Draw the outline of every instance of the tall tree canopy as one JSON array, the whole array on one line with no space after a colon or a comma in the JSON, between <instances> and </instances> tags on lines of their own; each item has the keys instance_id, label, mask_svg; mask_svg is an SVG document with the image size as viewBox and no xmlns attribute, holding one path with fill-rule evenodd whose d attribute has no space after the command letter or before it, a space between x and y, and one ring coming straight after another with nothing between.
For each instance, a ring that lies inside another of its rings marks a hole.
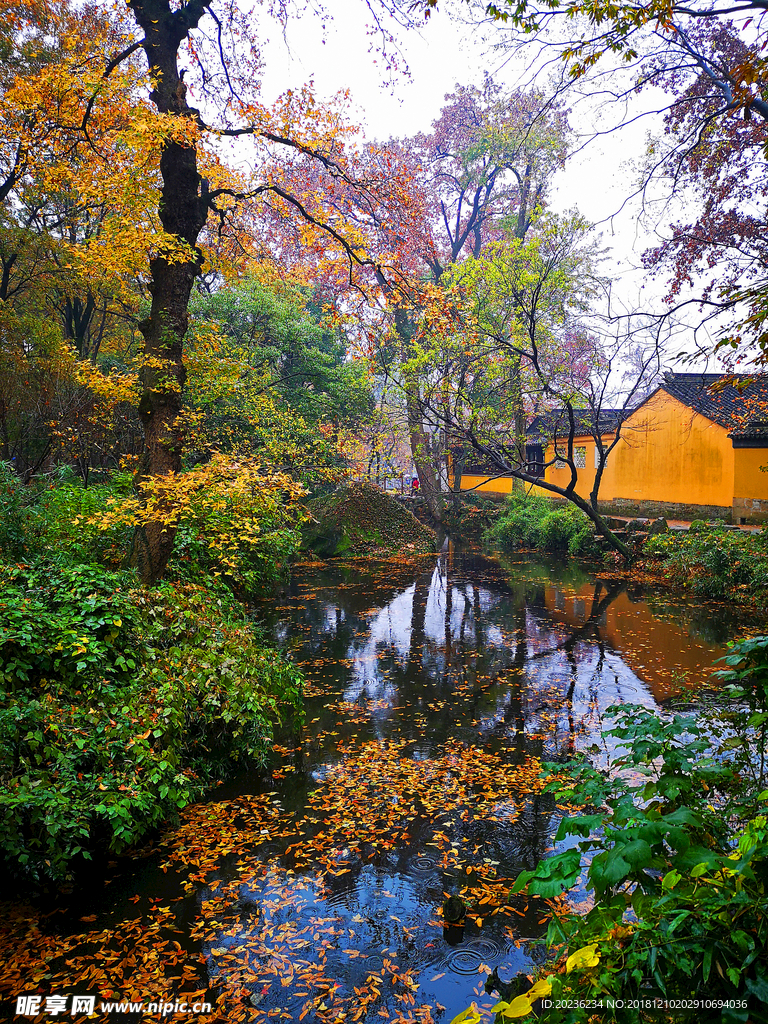
<instances>
[{"instance_id":1,"label":"tall tree canopy","mask_svg":"<svg viewBox=\"0 0 768 1024\"><path fill-rule=\"evenodd\" d=\"M664 264L672 271L668 311L677 309L681 302L700 304L706 317L718 316L716 351L735 350L739 359L768 359L768 294L765 283L765 266L756 235L767 234L763 167L768 151L768 64L766 60L766 8L763 0L751 0L723 5L656 0L637 3L572 0L503 0L482 6L482 19L490 15L499 27L502 46L527 55L527 65L551 68L560 61L562 93L575 86L604 109L613 103L618 114L597 117L593 131L595 136L634 121L644 110L636 95L651 86L663 90L664 134L651 142L642 180L629 186L658 201L660 185L672 196L667 222L654 224L664 240L646 259L646 266ZM648 95L653 111L659 108L658 91ZM699 206L693 219L691 199Z\"/></svg>"},{"instance_id":2,"label":"tall tree canopy","mask_svg":"<svg viewBox=\"0 0 768 1024\"><path fill-rule=\"evenodd\" d=\"M649 158L650 169L662 177L678 214L671 224L661 224L662 242L644 255L644 265L669 278L668 300L672 305L692 295L710 317L729 316L720 333L719 352L739 359L755 353L755 341L763 363L768 357L768 337L763 326L768 308L764 285L768 272L768 122L761 116L749 117L750 107L724 115L725 98L703 68L695 78L685 80L671 74L661 80L670 88L685 86L664 116L664 134L656 140ZM705 22L689 32L698 52L706 54L709 63L733 68L750 60L750 50L728 23Z\"/></svg>"},{"instance_id":3,"label":"tall tree canopy","mask_svg":"<svg viewBox=\"0 0 768 1024\"><path fill-rule=\"evenodd\" d=\"M288 92L269 108L259 96L261 60L259 32L270 13L286 17L286 9L265 13L256 5L248 9L229 0L130 0L123 10L91 5L71 10L65 1L5 3L6 23L1 190L4 199L30 182L48 187L47 209L55 183L61 196L76 191L76 218L61 215L59 232L90 242L82 251L119 277L130 271L149 291L149 309L140 326L144 341L140 412L146 447L137 483L179 473L185 426L180 414L186 373L182 359L192 285L216 250L203 248L209 217L220 234L237 227L237 204L258 204L259 219L296 224L304 248L342 252L352 267L373 264L356 221L326 201L327 194L345 190L363 195L390 187L391 173L357 180L349 146L352 133L340 105L321 106L308 88ZM133 558L147 582L161 576L173 546L174 526L160 514L138 533ZM93 200L107 196L118 214L93 226ZM233 170L221 160L227 140L241 139L239 167ZM394 4L389 11L403 24L410 22L409 4ZM82 316L80 296L68 319L74 324ZM65 181L52 180L64 168Z\"/></svg>"},{"instance_id":4,"label":"tall tree canopy","mask_svg":"<svg viewBox=\"0 0 768 1024\"><path fill-rule=\"evenodd\" d=\"M424 493L434 515L440 517L442 504L439 462L444 452L445 435L436 442L438 425L428 407L414 356L414 337L429 326L423 312L436 305L429 289L441 288L446 271L464 259L479 257L485 245L508 234L523 240L537 211L546 204L552 179L564 160L568 142L567 116L542 93L504 89L487 79L482 87L458 85L446 101L430 133L389 143L391 157L411 169L413 188L422 200L420 222L401 226L399 235L405 239L410 288L390 285L380 273L378 281L389 297L401 364L412 369L402 377L412 452Z\"/></svg>"}]
</instances>

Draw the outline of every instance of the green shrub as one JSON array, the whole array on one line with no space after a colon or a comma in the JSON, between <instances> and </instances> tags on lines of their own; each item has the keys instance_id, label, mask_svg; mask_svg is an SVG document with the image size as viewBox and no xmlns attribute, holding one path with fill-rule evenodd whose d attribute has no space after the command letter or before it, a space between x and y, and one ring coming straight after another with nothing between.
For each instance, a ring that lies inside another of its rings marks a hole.
<instances>
[{"instance_id":1,"label":"green shrub","mask_svg":"<svg viewBox=\"0 0 768 1024\"><path fill-rule=\"evenodd\" d=\"M485 534L487 540L509 547L533 548L551 552L567 552L573 555L593 555L597 549L594 543L594 527L586 515L577 507L542 496L512 494L505 503L503 511L495 523Z\"/></svg>"},{"instance_id":2,"label":"green shrub","mask_svg":"<svg viewBox=\"0 0 768 1024\"><path fill-rule=\"evenodd\" d=\"M86 487L70 472L58 474L58 480L23 487L8 463L0 463L0 554L7 559L19 560L26 556L44 555L55 551L60 560L72 563L102 564L117 568L121 564L129 544L129 535L125 529L100 530L87 521L102 510L110 498L131 492L132 483L129 473L115 474L110 482Z\"/></svg>"},{"instance_id":3,"label":"green shrub","mask_svg":"<svg viewBox=\"0 0 768 1024\"><path fill-rule=\"evenodd\" d=\"M652 536L646 543L643 550L645 556L664 563L672 581L708 598L729 598L738 600L765 599L768 595L768 529L758 534L726 529L722 524L708 524L697 522L692 525L690 530Z\"/></svg>"},{"instance_id":4,"label":"green shrub","mask_svg":"<svg viewBox=\"0 0 768 1024\"><path fill-rule=\"evenodd\" d=\"M140 619L126 591L128 585L136 582L129 573L107 573L94 567L80 566L64 568L48 562L37 569L21 565L0 567L0 684L10 694L25 689L37 690L52 685L75 686L86 680L105 679L111 682L124 681L136 668L135 654L137 649Z\"/></svg>"},{"instance_id":5,"label":"green shrub","mask_svg":"<svg viewBox=\"0 0 768 1024\"><path fill-rule=\"evenodd\" d=\"M546 788L560 801L582 812L561 822L556 841L579 836L577 844L540 862L536 869L521 873L513 889L551 899L577 883L586 861L587 888L594 891L594 906L585 914L561 913L551 919L546 942L567 969L560 973L549 964L530 1001L521 987L496 1006L501 1015L517 998L512 1015L532 1019L531 1004L536 993L552 997L537 1019L553 1024L572 1024L593 1019L595 1000L602 1000L602 1020L634 1024L639 1020L669 1020L660 1003L677 1000L674 1020L768 1022L768 803L762 747L768 713L768 637L738 644L729 659L731 688L725 696L726 709L707 723L688 717L661 718L647 708L630 706L608 709L617 722L606 734L628 750L602 773L584 762L563 770L561 765L545 766L556 775Z\"/></svg>"},{"instance_id":6,"label":"green shrub","mask_svg":"<svg viewBox=\"0 0 768 1024\"><path fill-rule=\"evenodd\" d=\"M80 481L69 481L47 487L40 495L32 510L33 516L30 532L34 531L32 543L33 550L42 555L54 551L62 558L74 563L100 564L112 567L120 566L129 547L130 535L128 529L116 527L104 532L88 521L102 511L109 499L128 494L132 491L132 479L129 473L114 474L110 482L84 487Z\"/></svg>"},{"instance_id":7,"label":"green shrub","mask_svg":"<svg viewBox=\"0 0 768 1024\"><path fill-rule=\"evenodd\" d=\"M0 553L14 559L23 557L26 546L25 525L25 505L22 486L17 475L8 463L0 461Z\"/></svg>"},{"instance_id":8,"label":"green shrub","mask_svg":"<svg viewBox=\"0 0 768 1024\"><path fill-rule=\"evenodd\" d=\"M263 763L271 743L273 723L297 715L300 704L300 676L295 668L258 644L241 608L233 601L192 586L141 590L130 572L110 572L93 566L40 565L3 567L0 603L0 687L4 695L0 715L0 843L12 871L34 880L62 880L79 858L89 858L96 849L125 850L176 810L201 797L213 780L223 777L238 762Z\"/></svg>"}]
</instances>

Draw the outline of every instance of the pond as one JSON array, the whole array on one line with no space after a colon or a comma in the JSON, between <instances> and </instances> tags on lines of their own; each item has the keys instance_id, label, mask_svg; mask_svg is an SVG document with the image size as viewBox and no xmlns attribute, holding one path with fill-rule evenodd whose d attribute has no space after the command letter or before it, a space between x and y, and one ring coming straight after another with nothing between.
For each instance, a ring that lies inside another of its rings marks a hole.
<instances>
[{"instance_id":1,"label":"pond","mask_svg":"<svg viewBox=\"0 0 768 1024\"><path fill-rule=\"evenodd\" d=\"M541 789L540 761L565 761L587 747L598 760L607 754L600 733L611 704L655 705L706 683L724 644L745 626L733 611L665 595L644 596L624 584L596 578L579 568L447 547L437 557L299 564L282 596L262 609L275 641L301 666L307 680L306 720L300 737L276 744L279 765L268 779L246 776L219 788L210 801L185 811L181 824L141 861L119 865L101 887L79 897L43 928L38 941L60 955L62 935L70 935L68 964L74 970L94 960L93 991L119 998L129 976L135 999L157 997L158 976L168 992L206 992L215 1005L211 1013L168 1015L169 1020L448 1021L473 1001L488 1011L496 1000L484 991L489 974L505 980L541 961L550 906L508 893L515 876L549 850L562 812ZM114 1013L103 1020L145 1019ZM218 1017L216 999L229 1010ZM241 992L233 1011L232 990Z\"/></svg>"}]
</instances>

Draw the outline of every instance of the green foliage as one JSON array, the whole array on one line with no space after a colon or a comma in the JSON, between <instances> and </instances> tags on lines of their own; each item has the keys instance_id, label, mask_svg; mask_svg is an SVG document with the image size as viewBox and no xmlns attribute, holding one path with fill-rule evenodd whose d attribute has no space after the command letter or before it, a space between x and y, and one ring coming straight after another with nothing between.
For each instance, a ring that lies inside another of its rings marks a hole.
<instances>
[{"instance_id":1,"label":"green foliage","mask_svg":"<svg viewBox=\"0 0 768 1024\"><path fill-rule=\"evenodd\" d=\"M601 1019L626 1022L669 1019L661 1010L644 1014L637 1007L653 1009L653 1000L710 1000L710 1009L675 1010L674 1020L768 1021L768 823L762 759L768 710L768 637L738 644L729 658L733 706L708 724L689 716L660 717L643 707L631 706L609 709L617 724L606 733L628 751L601 773L583 762L563 772L562 766L547 766L558 773L547 787L557 799L582 808L582 813L562 821L555 841L577 836L580 842L520 876L514 888L551 897L576 883L586 857L588 886L595 894L595 905L584 917L570 914L553 917L546 941L562 957L570 954L566 972L549 974L552 1003L538 1018L551 1023L587 1021L595 1011L586 1008L586 1000L603 1000Z\"/></svg>"},{"instance_id":2,"label":"green foliage","mask_svg":"<svg viewBox=\"0 0 768 1024\"><path fill-rule=\"evenodd\" d=\"M195 586L140 591L132 574L85 566L38 565L3 567L0 607L0 686L4 696L0 717L0 841L11 871L38 882L65 878L75 862L102 847L120 853L179 808L198 798L236 763L263 763L270 744L274 722L295 715L300 704L300 678L297 670L258 644L240 606Z\"/></svg>"},{"instance_id":3,"label":"green foliage","mask_svg":"<svg viewBox=\"0 0 768 1024\"><path fill-rule=\"evenodd\" d=\"M725 694L730 700L724 705L721 715L731 732L723 742L724 749L734 752L733 756L738 757L740 774L750 780L750 784L741 788L742 799L748 800L756 793L760 793L768 783L766 775L766 742L768 738L768 636L755 636L729 645L731 651L722 661L729 667L718 674L726 685ZM754 811L754 807L747 803L747 811Z\"/></svg>"},{"instance_id":4,"label":"green foliage","mask_svg":"<svg viewBox=\"0 0 768 1024\"><path fill-rule=\"evenodd\" d=\"M598 552L593 540L594 527L586 515L574 506L542 496L526 494L512 494L506 501L502 513L486 534L486 539L506 547L517 547L532 548L553 552L567 552L572 555L590 555Z\"/></svg>"},{"instance_id":5,"label":"green foliage","mask_svg":"<svg viewBox=\"0 0 768 1024\"><path fill-rule=\"evenodd\" d=\"M62 568L51 563L43 563L39 569L23 566L1 566L2 596L0 603L0 640L1 644L0 683L10 693L27 688L38 690L54 681L68 687L76 686L83 678L103 678L119 684L137 667L131 652L135 649L139 626L138 617L127 596L127 587L135 582L128 573L106 573L94 567L84 566Z\"/></svg>"},{"instance_id":6,"label":"green foliage","mask_svg":"<svg viewBox=\"0 0 768 1024\"><path fill-rule=\"evenodd\" d=\"M0 460L0 551L8 557L17 558L22 557L25 547L24 514L24 502L21 482L9 464Z\"/></svg>"},{"instance_id":7,"label":"green foliage","mask_svg":"<svg viewBox=\"0 0 768 1024\"><path fill-rule=\"evenodd\" d=\"M345 339L330 322L318 304L310 302L299 288L268 288L253 278L206 296L196 296L193 308L194 336L189 355L187 397L198 424L195 442L189 449L194 458L205 447L254 457L263 465L283 470L310 485L338 475L343 466L336 437L339 428L352 428L373 411L373 398L365 362L346 358Z\"/></svg>"},{"instance_id":8,"label":"green foliage","mask_svg":"<svg viewBox=\"0 0 768 1024\"><path fill-rule=\"evenodd\" d=\"M7 559L41 556L55 550L58 561L74 564L100 564L118 568L124 559L129 543L129 531L117 528L105 531L89 523L89 519L101 511L110 499L131 493L131 476L126 473L115 474L109 482L85 487L67 467L61 467L57 480L50 482L39 481L24 487L8 465L0 463L0 554Z\"/></svg>"},{"instance_id":9,"label":"green foliage","mask_svg":"<svg viewBox=\"0 0 768 1024\"><path fill-rule=\"evenodd\" d=\"M120 473L113 476L109 482L85 487L80 480L70 480L47 487L41 491L35 503L31 508L28 523L28 549L42 556L54 550L59 557L75 563L89 563L117 567L122 564L130 543L130 535L128 529L117 527L103 531L89 521L105 508L109 499L131 494L132 482L130 474Z\"/></svg>"},{"instance_id":10,"label":"green foliage","mask_svg":"<svg viewBox=\"0 0 768 1024\"><path fill-rule=\"evenodd\" d=\"M244 466L237 475L236 487L227 488L214 478L192 493L180 521L176 547L169 569L170 578L183 582L227 587L248 598L264 594L284 577L287 566L298 551L300 508L294 496L282 490L271 480L256 477ZM99 565L115 569L124 564L130 547L133 526L116 516L105 521L104 510L133 498L132 479L129 473L115 474L109 482L87 487L68 473L63 482L24 489L10 470L0 477L0 511L5 513L0 524L0 553L7 558L42 557L55 550L58 563L72 565Z\"/></svg>"},{"instance_id":11,"label":"green foliage","mask_svg":"<svg viewBox=\"0 0 768 1024\"><path fill-rule=\"evenodd\" d=\"M331 419L352 424L371 411L371 394L363 363L346 360L346 340L328 320L320 304L312 301L297 288L268 288L255 279L249 279L236 285L228 286L211 295L197 295L193 303L193 315L196 320L216 324L237 350L247 353L247 362L252 368L271 371L273 387L299 415L309 422Z\"/></svg>"},{"instance_id":12,"label":"green foliage","mask_svg":"<svg viewBox=\"0 0 768 1024\"><path fill-rule=\"evenodd\" d=\"M642 551L646 557L662 562L672 582L707 598L726 598L744 601L756 599L763 602L768 598L768 529L757 534L727 529L723 524L695 521L688 532L677 532L649 537Z\"/></svg>"},{"instance_id":13,"label":"green foliage","mask_svg":"<svg viewBox=\"0 0 768 1024\"><path fill-rule=\"evenodd\" d=\"M323 557L335 557L358 554L390 554L396 552L407 554L421 554L433 551L435 547L434 533L393 497L366 481L341 487L332 493L312 500L308 505L310 519L304 530L302 539L304 547Z\"/></svg>"}]
</instances>

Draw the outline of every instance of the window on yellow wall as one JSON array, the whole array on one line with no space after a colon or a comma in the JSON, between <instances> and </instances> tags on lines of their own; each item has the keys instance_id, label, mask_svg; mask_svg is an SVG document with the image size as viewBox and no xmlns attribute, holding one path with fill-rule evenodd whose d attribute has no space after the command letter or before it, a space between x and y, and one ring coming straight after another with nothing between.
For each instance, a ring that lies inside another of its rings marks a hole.
<instances>
[{"instance_id":1,"label":"window on yellow wall","mask_svg":"<svg viewBox=\"0 0 768 1024\"><path fill-rule=\"evenodd\" d=\"M573 451L573 456L574 464L577 469L586 467L586 446L574 446ZM555 468L565 468L569 465L565 459L558 457L555 462Z\"/></svg>"}]
</instances>

